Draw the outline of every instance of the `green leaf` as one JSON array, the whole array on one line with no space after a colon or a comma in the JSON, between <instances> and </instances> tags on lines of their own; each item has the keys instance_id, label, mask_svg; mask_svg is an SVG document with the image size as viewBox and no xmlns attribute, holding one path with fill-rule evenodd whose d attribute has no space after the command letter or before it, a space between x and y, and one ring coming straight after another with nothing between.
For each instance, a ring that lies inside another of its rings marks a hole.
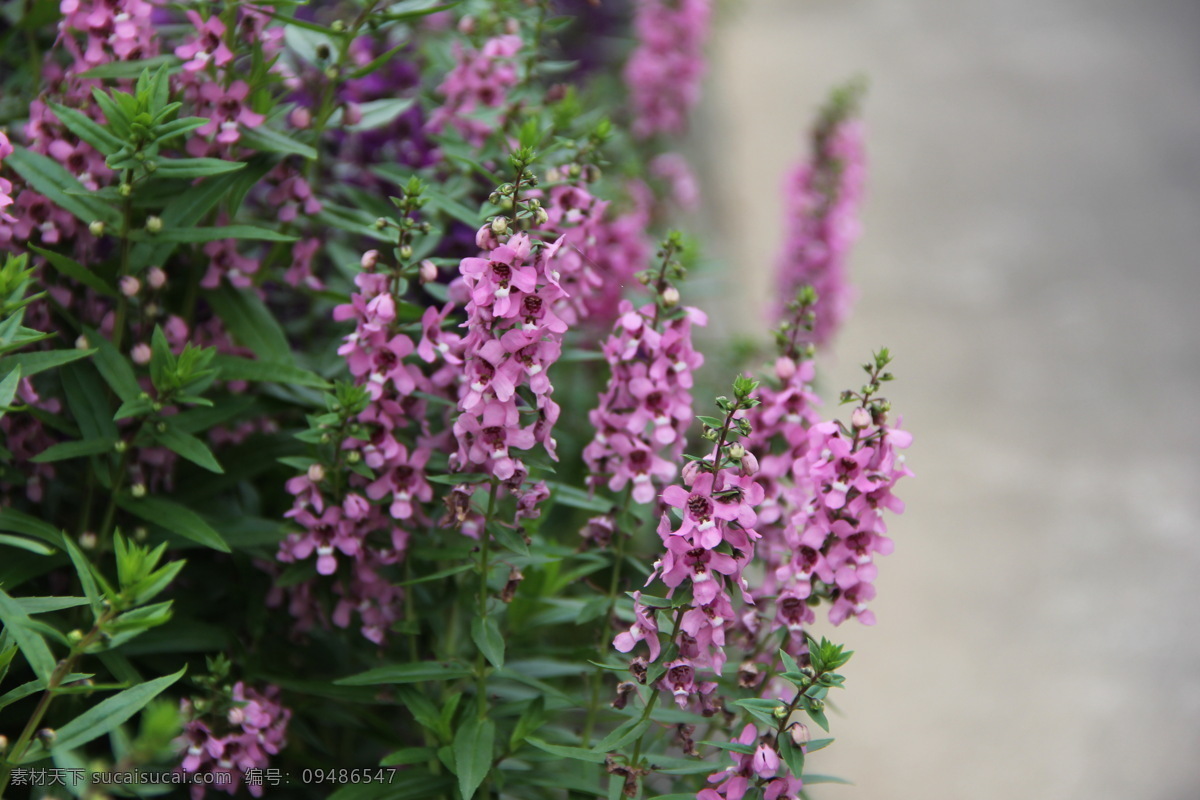
<instances>
[{"instance_id":1,"label":"green leaf","mask_svg":"<svg viewBox=\"0 0 1200 800\"><path fill-rule=\"evenodd\" d=\"M331 385L319 376L309 371L290 364L268 361L256 361L236 356L218 355L212 360L212 366L219 369L223 380L240 380L270 382L327 389Z\"/></svg>"},{"instance_id":2,"label":"green leaf","mask_svg":"<svg viewBox=\"0 0 1200 800\"><path fill-rule=\"evenodd\" d=\"M286 155L298 155L309 160L315 160L318 156L317 150L313 147L298 141L265 125L254 127L243 125L240 128L240 143L255 150Z\"/></svg>"},{"instance_id":3,"label":"green leaf","mask_svg":"<svg viewBox=\"0 0 1200 800\"><path fill-rule=\"evenodd\" d=\"M415 662L417 663L398 664L381 667L334 681L335 684L349 686L417 683L427 681L437 681L452 680L468 677L474 674L473 668L454 662Z\"/></svg>"},{"instance_id":4,"label":"green leaf","mask_svg":"<svg viewBox=\"0 0 1200 800\"><path fill-rule=\"evenodd\" d=\"M472 640L492 666L498 669L504 666L505 643L494 617L490 616L484 618L476 617L472 620L471 631Z\"/></svg>"},{"instance_id":5,"label":"green leaf","mask_svg":"<svg viewBox=\"0 0 1200 800\"><path fill-rule=\"evenodd\" d=\"M87 598L73 597L24 597L20 598L14 598L29 615L46 613L89 604Z\"/></svg>"},{"instance_id":6,"label":"green leaf","mask_svg":"<svg viewBox=\"0 0 1200 800\"><path fill-rule=\"evenodd\" d=\"M294 365L294 357L285 333L272 313L255 293L226 285L206 294L207 298L224 323L236 342L250 349L261 359L282 364Z\"/></svg>"},{"instance_id":7,"label":"green leaf","mask_svg":"<svg viewBox=\"0 0 1200 800\"><path fill-rule=\"evenodd\" d=\"M803 781L805 785L826 784L831 784L854 785L852 781L840 777L828 775L810 773L803 775Z\"/></svg>"},{"instance_id":8,"label":"green leaf","mask_svg":"<svg viewBox=\"0 0 1200 800\"><path fill-rule=\"evenodd\" d=\"M20 366L22 377L28 377L90 356L97 352L93 349L64 349L62 350L38 351L7 356L0 362L0 374L4 374L15 368Z\"/></svg>"},{"instance_id":9,"label":"green leaf","mask_svg":"<svg viewBox=\"0 0 1200 800\"><path fill-rule=\"evenodd\" d=\"M95 273L75 260L61 254L33 245L29 245L32 250L45 258L56 271L92 289L102 295L115 298L118 296L117 292Z\"/></svg>"},{"instance_id":10,"label":"green leaf","mask_svg":"<svg viewBox=\"0 0 1200 800\"><path fill-rule=\"evenodd\" d=\"M615 751L620 749L626 744L641 736L649 727L652 722L648 719L632 718L619 726L592 748L598 753L606 753Z\"/></svg>"},{"instance_id":11,"label":"green leaf","mask_svg":"<svg viewBox=\"0 0 1200 800\"><path fill-rule=\"evenodd\" d=\"M588 492L566 484L555 482L547 482L548 487L552 490L554 502L567 506L600 513L608 513L614 510L614 503L610 500L600 497L590 496Z\"/></svg>"},{"instance_id":12,"label":"green leaf","mask_svg":"<svg viewBox=\"0 0 1200 800\"><path fill-rule=\"evenodd\" d=\"M55 668L56 660L41 634L36 631L34 624L19 603L0 588L0 619L5 629L16 642L29 665L40 679L48 682Z\"/></svg>"},{"instance_id":13,"label":"green leaf","mask_svg":"<svg viewBox=\"0 0 1200 800\"><path fill-rule=\"evenodd\" d=\"M63 544L77 573L82 588L91 606L96 617L100 615L104 599L93 576L91 564L76 544L67 536L63 536Z\"/></svg>"},{"instance_id":14,"label":"green leaf","mask_svg":"<svg viewBox=\"0 0 1200 800\"><path fill-rule=\"evenodd\" d=\"M171 675L164 676L130 688L106 699L58 729L52 751L63 751L77 748L113 730L132 717L163 691L177 681L186 672L186 667Z\"/></svg>"},{"instance_id":15,"label":"green leaf","mask_svg":"<svg viewBox=\"0 0 1200 800\"><path fill-rule=\"evenodd\" d=\"M147 59L134 61L117 61L95 67L79 75L83 79L134 79L140 76L144 70L167 66L169 74L176 71L182 66L182 61L174 55L161 55Z\"/></svg>"},{"instance_id":16,"label":"green leaf","mask_svg":"<svg viewBox=\"0 0 1200 800\"><path fill-rule=\"evenodd\" d=\"M11 406L19 387L20 380L22 376L22 369L20 364L17 364L4 378L0 383L0 417L2 417L8 407Z\"/></svg>"},{"instance_id":17,"label":"green leaf","mask_svg":"<svg viewBox=\"0 0 1200 800\"><path fill-rule=\"evenodd\" d=\"M59 373L70 412L86 439L107 439L115 441L118 437L118 431L111 409L105 397L104 387L96 371L89 365L78 364L69 366Z\"/></svg>"},{"instance_id":18,"label":"green leaf","mask_svg":"<svg viewBox=\"0 0 1200 800\"><path fill-rule=\"evenodd\" d=\"M96 348L93 362L104 379L122 401L129 402L140 396L142 391L130 363L108 339L93 329L85 327L84 330L88 343Z\"/></svg>"},{"instance_id":19,"label":"green leaf","mask_svg":"<svg viewBox=\"0 0 1200 800\"><path fill-rule=\"evenodd\" d=\"M48 157L17 146L5 159L5 164L22 176L31 188L43 195L53 204L71 213L86 224L96 221L102 221L113 230L118 230L122 222L120 212L97 198L87 196L87 189L59 163ZM68 195L67 190L85 193L81 195Z\"/></svg>"},{"instance_id":20,"label":"green leaf","mask_svg":"<svg viewBox=\"0 0 1200 800\"><path fill-rule=\"evenodd\" d=\"M544 725L546 721L545 704L545 699L544 695L538 695L529 702L515 726L511 734L509 744L509 752L516 751L525 739Z\"/></svg>"},{"instance_id":21,"label":"green leaf","mask_svg":"<svg viewBox=\"0 0 1200 800\"><path fill-rule=\"evenodd\" d=\"M224 174L245 168L246 163L213 158L180 158L158 160L154 175L160 178L170 178L191 179Z\"/></svg>"},{"instance_id":22,"label":"green leaf","mask_svg":"<svg viewBox=\"0 0 1200 800\"><path fill-rule=\"evenodd\" d=\"M408 747L393 752L381 759L380 766L399 766L424 762L436 756L436 751L430 747Z\"/></svg>"},{"instance_id":23,"label":"green leaf","mask_svg":"<svg viewBox=\"0 0 1200 800\"><path fill-rule=\"evenodd\" d=\"M537 748L557 757L599 764L604 763L607 754L580 747L559 745L548 743L537 737L529 736L524 740Z\"/></svg>"},{"instance_id":24,"label":"green leaf","mask_svg":"<svg viewBox=\"0 0 1200 800\"><path fill-rule=\"evenodd\" d=\"M54 444L30 459L33 463L47 463L100 454L112 451L115 441L110 439L103 438L99 439L88 439Z\"/></svg>"},{"instance_id":25,"label":"green leaf","mask_svg":"<svg viewBox=\"0 0 1200 800\"><path fill-rule=\"evenodd\" d=\"M7 546L25 550L40 555L52 555L57 551L41 542L7 534L0 534L0 547Z\"/></svg>"},{"instance_id":26,"label":"green leaf","mask_svg":"<svg viewBox=\"0 0 1200 800\"><path fill-rule=\"evenodd\" d=\"M48 103L56 116L71 132L103 154L107 156L114 154L125 146L125 142L94 121L89 117L76 110L65 107L56 103Z\"/></svg>"},{"instance_id":27,"label":"green leaf","mask_svg":"<svg viewBox=\"0 0 1200 800\"><path fill-rule=\"evenodd\" d=\"M803 775L805 756L804 751L793 743L790 734L785 731L778 739L779 750L781 757L794 777Z\"/></svg>"},{"instance_id":28,"label":"green leaf","mask_svg":"<svg viewBox=\"0 0 1200 800\"><path fill-rule=\"evenodd\" d=\"M495 723L489 719L479 719L475 714L468 714L468 718L461 723L455 735L453 747L455 767L462 799L471 800L478 788L490 771L493 758Z\"/></svg>"},{"instance_id":29,"label":"green leaf","mask_svg":"<svg viewBox=\"0 0 1200 800\"><path fill-rule=\"evenodd\" d=\"M249 225L240 224L220 227L194 228L165 228L157 234L150 234L144 231L134 231L129 238L142 242L146 241L170 243L199 243L229 239L268 241L275 242L296 242L298 237L280 233L270 229Z\"/></svg>"},{"instance_id":30,"label":"green leaf","mask_svg":"<svg viewBox=\"0 0 1200 800\"><path fill-rule=\"evenodd\" d=\"M224 471L207 445L196 437L175 428L168 423L168 428L161 432L155 431L154 436L155 440L180 456L214 473L223 474Z\"/></svg>"},{"instance_id":31,"label":"green leaf","mask_svg":"<svg viewBox=\"0 0 1200 800\"><path fill-rule=\"evenodd\" d=\"M117 495L116 502L120 508L140 518L202 545L223 552L230 552L229 546L216 531L201 517L190 509L173 501L161 497L149 496L137 499L125 494Z\"/></svg>"},{"instance_id":32,"label":"green leaf","mask_svg":"<svg viewBox=\"0 0 1200 800\"><path fill-rule=\"evenodd\" d=\"M415 104L415 98L388 98L363 102L359 106L362 116L360 121L352 125L344 126L349 130L355 132L374 129L389 124Z\"/></svg>"},{"instance_id":33,"label":"green leaf","mask_svg":"<svg viewBox=\"0 0 1200 800\"><path fill-rule=\"evenodd\" d=\"M12 508L0 508L0 530L22 533L42 539L57 547L62 546L64 538L60 531L52 525L30 515Z\"/></svg>"}]
</instances>

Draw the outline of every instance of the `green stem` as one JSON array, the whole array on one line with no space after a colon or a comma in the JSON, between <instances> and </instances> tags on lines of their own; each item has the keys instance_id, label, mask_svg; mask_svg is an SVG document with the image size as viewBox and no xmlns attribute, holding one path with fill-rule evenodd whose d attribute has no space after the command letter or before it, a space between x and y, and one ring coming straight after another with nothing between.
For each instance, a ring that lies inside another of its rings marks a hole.
<instances>
[{"instance_id":1,"label":"green stem","mask_svg":"<svg viewBox=\"0 0 1200 800\"><path fill-rule=\"evenodd\" d=\"M490 569L489 560L490 533L489 529L495 509L498 493L499 479L492 477L488 503L481 538L481 554L477 612L481 621L485 621L488 614L488 581ZM482 650L478 648L476 658L476 671L478 716L481 721L487 718L487 682L486 659Z\"/></svg>"},{"instance_id":2,"label":"green stem","mask_svg":"<svg viewBox=\"0 0 1200 800\"><path fill-rule=\"evenodd\" d=\"M57 690L65 678L71 674L79 658L100 634L101 628L115 617L117 611L110 607L95 622L91 630L73 646L67 658L58 662L47 682L47 687L17 740L0 762L0 797L3 797L11 778L12 767L20 763L24 756L53 700Z\"/></svg>"}]
</instances>

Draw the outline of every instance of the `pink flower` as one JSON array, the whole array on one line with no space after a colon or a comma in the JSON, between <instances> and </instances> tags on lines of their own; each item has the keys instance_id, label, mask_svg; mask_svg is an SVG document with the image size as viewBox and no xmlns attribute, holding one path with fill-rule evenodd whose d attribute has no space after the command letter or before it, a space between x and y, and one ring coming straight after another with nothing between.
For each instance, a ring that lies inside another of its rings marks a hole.
<instances>
[{"instance_id":1,"label":"pink flower","mask_svg":"<svg viewBox=\"0 0 1200 800\"><path fill-rule=\"evenodd\" d=\"M217 15L212 15L205 21L196 11L188 10L186 14L196 29L194 39L175 49L175 54L186 62L183 68L188 72L194 72L205 68L210 62L219 67L227 65L234 57L224 41L226 27Z\"/></svg>"}]
</instances>

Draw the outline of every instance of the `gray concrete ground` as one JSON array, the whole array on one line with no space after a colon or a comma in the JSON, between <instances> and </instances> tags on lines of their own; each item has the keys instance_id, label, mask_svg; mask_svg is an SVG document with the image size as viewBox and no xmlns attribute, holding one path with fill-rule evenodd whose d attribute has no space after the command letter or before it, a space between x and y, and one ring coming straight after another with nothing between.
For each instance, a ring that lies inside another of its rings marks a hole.
<instances>
[{"instance_id":1,"label":"gray concrete ground","mask_svg":"<svg viewBox=\"0 0 1200 800\"><path fill-rule=\"evenodd\" d=\"M818 798L976 800L1011 797L1165 800L1200 798L1200 531L1200 440L1195 417L1200 379L1200 46L1200 4L1193 0L744 0L721 15L707 102L698 124L712 214L741 299L734 326L750 332L757 321L779 237L778 187L825 88L860 71L872 79L867 107L872 165L866 231L852 264L861 299L826 371L829 386L857 385L856 365L873 348L886 343L897 353L894 403L917 438L909 461L919 476L901 488L910 510L892 526L898 550L881 564L876 628L849 624L836 631L856 648L832 748L811 759L810 769L849 776L857 787L820 787Z\"/></svg>"}]
</instances>

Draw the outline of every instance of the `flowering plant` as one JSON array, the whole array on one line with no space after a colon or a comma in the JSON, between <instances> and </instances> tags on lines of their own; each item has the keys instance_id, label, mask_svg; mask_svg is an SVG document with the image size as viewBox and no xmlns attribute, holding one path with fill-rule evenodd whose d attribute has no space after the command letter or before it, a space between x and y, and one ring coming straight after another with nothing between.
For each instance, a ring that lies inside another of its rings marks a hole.
<instances>
[{"instance_id":1,"label":"flowering plant","mask_svg":"<svg viewBox=\"0 0 1200 800\"><path fill-rule=\"evenodd\" d=\"M158 0L33 0L7 9L0 136L0 680L0 793L44 785L41 796L149 796L186 783L193 799L209 793L349 798L626 796L792 799L821 778L804 770L806 757L832 741L810 737L809 723L828 730L824 704L850 654L810 632L823 605L832 624L873 621L875 558L892 550L885 530L910 438L890 416L888 350L874 354L846 421L820 415L813 362L849 312L845 259L854 237L864 171L856 89L838 91L818 121L810 155L789 180L775 358L766 371L751 363L710 415L693 416L713 385L694 337L708 315L685 297L695 245L668 225L697 202L698 182L672 147L698 98L712 10L707 0L637 0L628 19L549 0L165 3ZM610 25L622 48L587 34Z\"/></svg>"}]
</instances>

